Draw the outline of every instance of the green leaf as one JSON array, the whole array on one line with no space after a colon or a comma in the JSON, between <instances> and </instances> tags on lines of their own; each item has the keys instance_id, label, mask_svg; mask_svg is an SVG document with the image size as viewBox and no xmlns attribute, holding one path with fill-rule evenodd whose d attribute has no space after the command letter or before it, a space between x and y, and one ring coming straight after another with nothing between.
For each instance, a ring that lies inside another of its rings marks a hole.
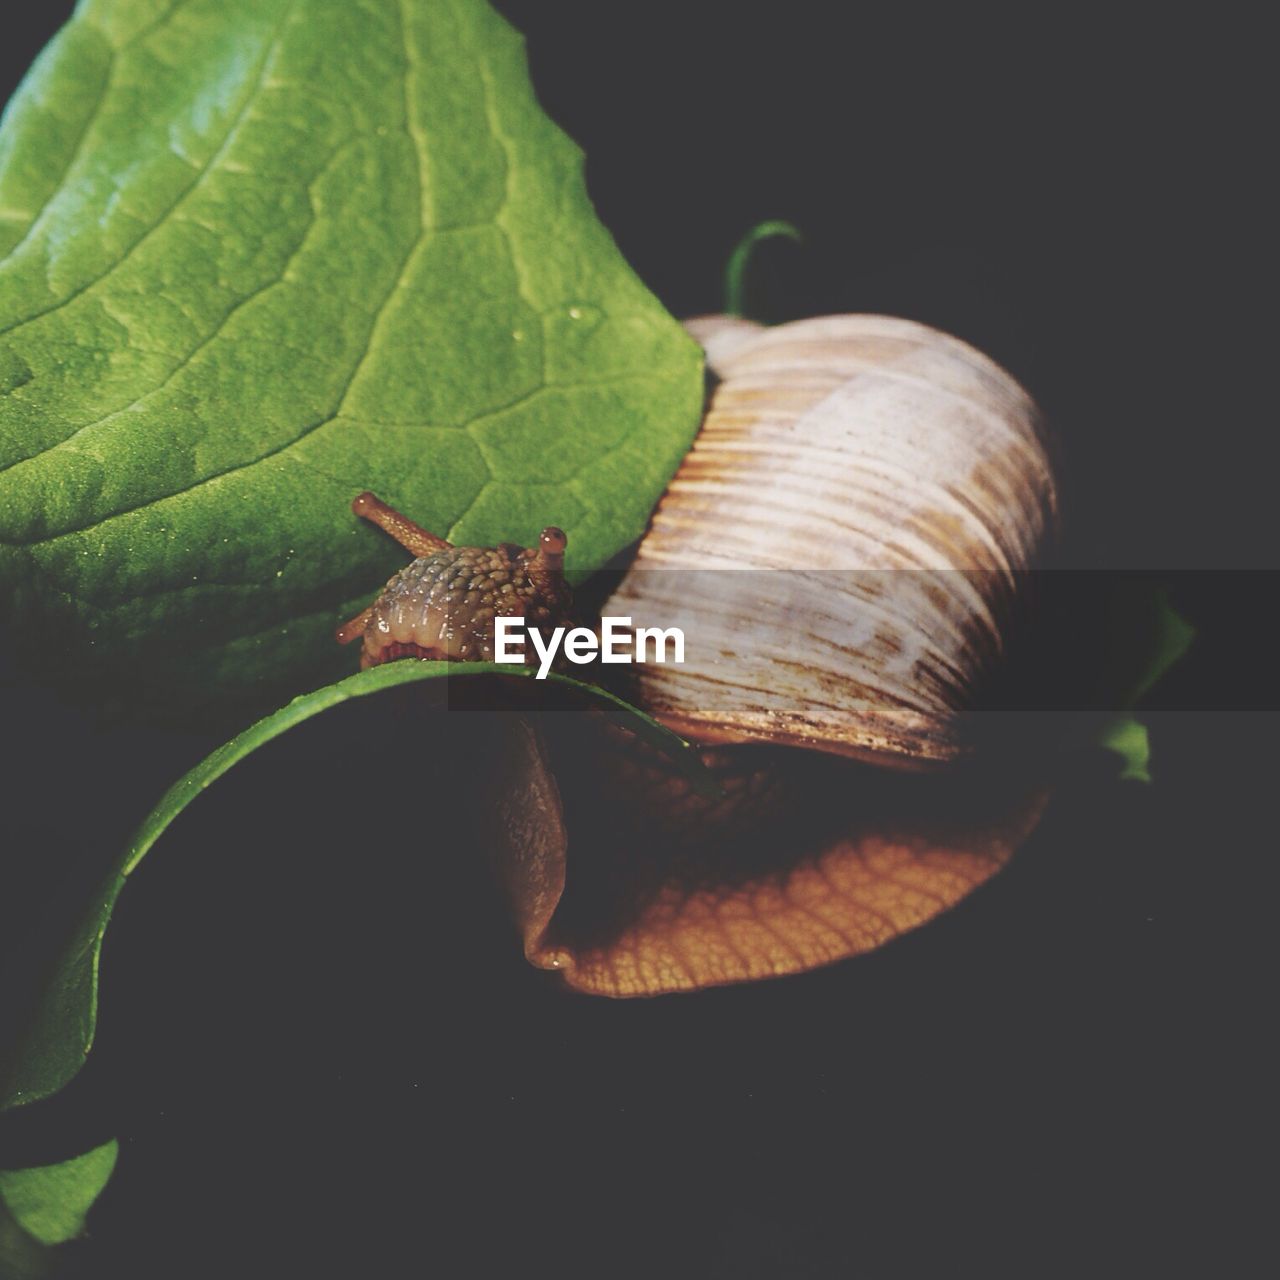
<instances>
[{"instance_id":1,"label":"green leaf","mask_svg":"<svg viewBox=\"0 0 1280 1280\"><path fill-rule=\"evenodd\" d=\"M39 1100L58 1090L79 1070L92 1045L96 1025L101 944L115 904L128 878L170 823L213 782L250 753L321 712L353 699L424 680L467 680L496 677L534 681L532 668L476 662L400 661L377 666L301 696L224 744L173 785L149 814L95 896L44 988L33 1024L21 1040L11 1061L0 1061L0 1109ZM693 747L658 722L611 693L553 672L534 687L553 686L602 711L672 759L700 793L718 797L721 790Z\"/></svg>"},{"instance_id":2,"label":"green leaf","mask_svg":"<svg viewBox=\"0 0 1280 1280\"><path fill-rule=\"evenodd\" d=\"M1143 595L1119 613L1117 640L1124 647L1125 671L1120 677L1123 688L1117 703L1125 712L1106 723L1098 733L1096 744L1120 757L1119 780L1151 782L1149 733L1145 723L1128 713L1189 650L1195 635L1195 628L1174 610L1164 589L1155 587L1149 595Z\"/></svg>"},{"instance_id":3,"label":"green leaf","mask_svg":"<svg viewBox=\"0 0 1280 1280\"><path fill-rule=\"evenodd\" d=\"M1132 716L1125 715L1108 722L1097 737L1098 745L1118 755L1121 761L1120 780L1130 780L1150 783L1152 779L1149 771L1150 747L1147 726Z\"/></svg>"},{"instance_id":4,"label":"green leaf","mask_svg":"<svg viewBox=\"0 0 1280 1280\"><path fill-rule=\"evenodd\" d=\"M0 1170L0 1198L13 1217L30 1236L44 1245L60 1244L77 1236L83 1228L86 1215L106 1185L114 1169L118 1154L118 1143L113 1140L86 1153L58 1164L11 1171Z\"/></svg>"},{"instance_id":5,"label":"green leaf","mask_svg":"<svg viewBox=\"0 0 1280 1280\"><path fill-rule=\"evenodd\" d=\"M1173 609L1166 592L1162 589L1157 591L1148 611L1148 624L1145 629L1143 650L1139 667L1124 695L1123 705L1131 706L1137 703L1188 651L1194 639L1196 629Z\"/></svg>"},{"instance_id":6,"label":"green leaf","mask_svg":"<svg viewBox=\"0 0 1280 1280\"><path fill-rule=\"evenodd\" d=\"M694 434L702 408L701 353L628 268L586 198L581 153L541 112L531 92L521 38L481 0L85 0L24 81L0 132L0 592L31 657L126 700L149 693L171 710L236 698L264 705L344 670L331 630L364 605L400 562L395 547L351 516L349 500L367 487L433 531L460 543L530 542L546 523L567 529L571 572L591 571L635 538Z\"/></svg>"}]
</instances>

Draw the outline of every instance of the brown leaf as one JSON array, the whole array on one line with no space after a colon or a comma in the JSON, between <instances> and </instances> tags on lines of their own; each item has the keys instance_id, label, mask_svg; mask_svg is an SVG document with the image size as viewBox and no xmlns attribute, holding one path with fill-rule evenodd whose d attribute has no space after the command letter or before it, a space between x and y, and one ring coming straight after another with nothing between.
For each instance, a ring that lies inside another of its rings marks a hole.
<instances>
[{"instance_id":1,"label":"brown leaf","mask_svg":"<svg viewBox=\"0 0 1280 1280\"><path fill-rule=\"evenodd\" d=\"M509 780L492 809L492 847L532 964L560 971L575 990L614 996L652 995L799 972L873 950L953 906L1002 867L1035 824L1045 803L1042 790L986 772L953 769L946 776L900 774L812 752L743 745L703 753L727 789L722 801L707 801L690 792L662 760L591 716L544 717L539 731L526 721L501 766Z\"/></svg>"}]
</instances>

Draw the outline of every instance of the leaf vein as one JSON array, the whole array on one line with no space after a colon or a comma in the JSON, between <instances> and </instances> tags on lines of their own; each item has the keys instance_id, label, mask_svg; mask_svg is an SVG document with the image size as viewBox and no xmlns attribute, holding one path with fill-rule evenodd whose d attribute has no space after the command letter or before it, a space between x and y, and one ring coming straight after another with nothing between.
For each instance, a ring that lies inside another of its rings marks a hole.
<instances>
[{"instance_id":1,"label":"leaf vein","mask_svg":"<svg viewBox=\"0 0 1280 1280\"><path fill-rule=\"evenodd\" d=\"M137 395L132 401L78 427L65 437L35 452L0 466L0 475L27 462L33 462L74 440L84 432L136 408L145 400L169 386L195 359L199 353L217 339L236 314L247 305L279 285L287 282L289 269L302 251L317 219L313 206L306 227L282 264L278 275L254 288L233 303L222 315L213 329L182 357L160 382ZM354 142L368 135L358 134L341 141L310 186L314 186L329 170L338 157ZM311 354L274 339L274 346L295 351L303 356ZM166 358L173 358L171 353L153 352ZM130 345L129 350L142 350Z\"/></svg>"},{"instance_id":2,"label":"leaf vein","mask_svg":"<svg viewBox=\"0 0 1280 1280\"><path fill-rule=\"evenodd\" d=\"M66 165L39 208L30 214L30 221L23 234L0 259L0 267L9 262L35 233L62 189L66 178L82 154L86 140L100 114L109 93L117 55L117 51L113 48L108 56L108 63L101 90L80 131L69 153ZM5 328L0 333L9 332Z\"/></svg>"},{"instance_id":3,"label":"leaf vein","mask_svg":"<svg viewBox=\"0 0 1280 1280\"><path fill-rule=\"evenodd\" d=\"M175 491L114 512L76 528L63 530L47 537L16 544L4 543L32 548L78 533L88 532L118 517L134 513L182 496L210 482L238 472L282 454L299 444L315 432L339 418L350 392L371 352L375 349L378 330L388 305L405 277L411 262L428 235L428 225L423 221L390 286L381 299L373 315L365 345L338 393L336 406L322 418L304 427L298 435L258 456L205 476ZM405 52L405 91L406 129L413 138L410 120L409 77L412 67L412 56L403 0L400 0L399 8ZM424 177L420 162L419 169L420 201L424 200ZM419 143L414 139L415 152Z\"/></svg>"},{"instance_id":4,"label":"leaf vein","mask_svg":"<svg viewBox=\"0 0 1280 1280\"><path fill-rule=\"evenodd\" d=\"M261 91L268 69L280 47L285 28L298 0L292 0L266 49L253 84L236 113L222 141L203 166L150 226L105 271L76 288L49 306L27 314L0 329L0 336L14 332L36 320L59 311L86 294L118 271L151 236L165 225L169 218L202 184L215 169L238 135L240 129L249 117L249 110Z\"/></svg>"}]
</instances>

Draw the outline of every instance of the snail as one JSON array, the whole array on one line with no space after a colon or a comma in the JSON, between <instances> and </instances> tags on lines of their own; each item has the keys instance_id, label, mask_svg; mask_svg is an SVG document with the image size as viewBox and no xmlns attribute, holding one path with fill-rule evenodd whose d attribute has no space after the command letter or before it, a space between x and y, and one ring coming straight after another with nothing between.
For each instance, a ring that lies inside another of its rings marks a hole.
<instances>
[{"instance_id":1,"label":"snail","mask_svg":"<svg viewBox=\"0 0 1280 1280\"><path fill-rule=\"evenodd\" d=\"M1002 867L1040 819L1047 790L1030 772L987 762L965 716L1003 655L1030 576L1056 538L1058 499L1047 430L1031 397L996 364L959 340L909 320L848 314L766 328L734 317L700 317L686 325L704 347L715 385L701 431L657 507L648 531L602 612L687 630L685 663L633 667L630 699L695 744L724 789L719 800L698 795L662 761L608 730L525 722L507 746L508 782L482 812L481 843L492 853L531 960L579 990L616 996L664 993L793 973L869 951L947 910ZM418 578L413 566L338 637L365 636L367 662L400 654L382 638L413 631L392 606ZM532 583L550 562L524 551ZM537 607L560 608L559 592Z\"/></svg>"},{"instance_id":2,"label":"snail","mask_svg":"<svg viewBox=\"0 0 1280 1280\"><path fill-rule=\"evenodd\" d=\"M375 602L335 632L340 645L362 639L361 669L402 658L493 661L494 655L494 619L496 615L524 617L531 626L542 627L568 617L573 600L562 570L567 539L562 530L552 525L542 530L537 548L522 548L507 542L494 548L458 547L425 530L367 491L354 498L352 510L393 536L414 558L411 564L392 576Z\"/></svg>"}]
</instances>

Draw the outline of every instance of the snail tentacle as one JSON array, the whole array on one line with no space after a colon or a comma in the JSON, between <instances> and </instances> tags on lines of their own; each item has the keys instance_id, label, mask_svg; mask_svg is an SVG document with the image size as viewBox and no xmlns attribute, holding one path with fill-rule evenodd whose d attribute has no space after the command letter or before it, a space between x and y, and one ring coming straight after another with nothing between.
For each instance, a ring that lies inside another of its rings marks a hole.
<instances>
[{"instance_id":1,"label":"snail tentacle","mask_svg":"<svg viewBox=\"0 0 1280 1280\"><path fill-rule=\"evenodd\" d=\"M346 645L363 636L367 624L374 612L374 606L371 605L356 616L338 628L335 633L335 638L340 645Z\"/></svg>"},{"instance_id":2,"label":"snail tentacle","mask_svg":"<svg viewBox=\"0 0 1280 1280\"><path fill-rule=\"evenodd\" d=\"M372 492L364 491L351 502L353 512L381 528L396 540L415 558L420 558L441 550L450 548L452 544L418 525L379 499Z\"/></svg>"}]
</instances>

